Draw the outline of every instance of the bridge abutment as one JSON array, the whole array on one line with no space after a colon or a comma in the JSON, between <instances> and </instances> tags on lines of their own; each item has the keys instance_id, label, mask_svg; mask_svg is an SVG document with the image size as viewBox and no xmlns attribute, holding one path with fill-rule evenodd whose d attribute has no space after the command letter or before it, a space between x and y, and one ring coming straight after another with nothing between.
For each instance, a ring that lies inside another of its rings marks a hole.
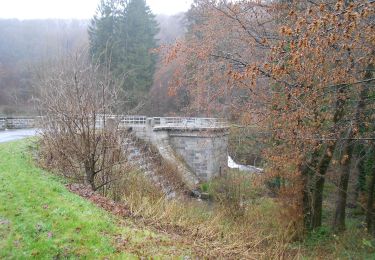
<instances>
[{"instance_id":1,"label":"bridge abutment","mask_svg":"<svg viewBox=\"0 0 375 260\"><path fill-rule=\"evenodd\" d=\"M148 118L144 120L144 124L134 124L131 128L136 137L155 146L163 158L174 165L178 165L179 173L189 187L194 188L200 182L208 181L224 173L228 167L228 133L228 127L222 123L218 123L213 119L185 118Z\"/></svg>"},{"instance_id":2,"label":"bridge abutment","mask_svg":"<svg viewBox=\"0 0 375 260\"><path fill-rule=\"evenodd\" d=\"M178 131L172 130L169 133L169 140L170 144L180 158L181 157L192 170L199 179L201 181L208 181L215 177L219 176L225 172L227 168L228 135L226 131L220 130L221 131L209 130L189 130L185 131L177 130Z\"/></svg>"}]
</instances>

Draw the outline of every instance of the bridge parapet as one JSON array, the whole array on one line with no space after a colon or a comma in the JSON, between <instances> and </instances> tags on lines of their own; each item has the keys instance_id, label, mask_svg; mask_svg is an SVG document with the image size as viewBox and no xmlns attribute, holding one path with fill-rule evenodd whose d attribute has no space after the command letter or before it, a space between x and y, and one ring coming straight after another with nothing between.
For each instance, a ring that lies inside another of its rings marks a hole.
<instances>
[{"instance_id":1,"label":"bridge parapet","mask_svg":"<svg viewBox=\"0 0 375 260\"><path fill-rule=\"evenodd\" d=\"M154 117L153 120L153 126L154 130L161 129L170 128L179 129L183 128L198 129L220 129L229 127L228 123L224 120L219 118L202 118L180 117Z\"/></svg>"},{"instance_id":2,"label":"bridge parapet","mask_svg":"<svg viewBox=\"0 0 375 260\"><path fill-rule=\"evenodd\" d=\"M229 128L229 124L224 119L218 118L205 118L183 117L157 117L135 116L130 116L108 115L104 116L100 115L97 121L98 125L101 126L105 116L106 120L111 119L118 121L119 127L152 127L153 130L172 129L224 129Z\"/></svg>"},{"instance_id":3,"label":"bridge parapet","mask_svg":"<svg viewBox=\"0 0 375 260\"><path fill-rule=\"evenodd\" d=\"M143 126L150 125L154 129L174 128L178 129L182 128L210 129L220 129L229 127L228 123L224 119L216 118L205 118L183 117L157 117L149 118L145 116L135 116L103 115L99 115L97 121L99 127L103 125L104 118L109 119L113 119L118 120L120 127L135 126ZM0 129L9 128L15 129L26 128L34 127L37 117L0 117Z\"/></svg>"},{"instance_id":4,"label":"bridge parapet","mask_svg":"<svg viewBox=\"0 0 375 260\"><path fill-rule=\"evenodd\" d=\"M147 121L147 117L145 116L120 116L120 126L137 125L146 125Z\"/></svg>"},{"instance_id":5,"label":"bridge parapet","mask_svg":"<svg viewBox=\"0 0 375 260\"><path fill-rule=\"evenodd\" d=\"M229 128L228 123L224 119L218 118L205 118L183 117L153 117L149 118L145 116L124 116L110 115L105 117L108 119L109 118L117 119L121 126L134 125L140 126L144 125L149 124L153 127L178 127L199 128Z\"/></svg>"}]
</instances>

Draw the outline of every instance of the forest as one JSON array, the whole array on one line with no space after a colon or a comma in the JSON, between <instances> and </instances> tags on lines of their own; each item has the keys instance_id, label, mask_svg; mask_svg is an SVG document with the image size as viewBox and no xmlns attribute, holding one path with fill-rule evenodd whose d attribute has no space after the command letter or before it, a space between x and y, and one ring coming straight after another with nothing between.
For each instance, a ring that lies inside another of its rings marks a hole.
<instances>
[{"instance_id":1,"label":"forest","mask_svg":"<svg viewBox=\"0 0 375 260\"><path fill-rule=\"evenodd\" d=\"M187 254L186 247L193 257L215 259L374 259L375 252L375 0L335 0L331 1L299 0L262 1L194 0L189 11L174 16L154 15L144 0L102 0L90 21L76 20L0 20L0 115L41 115L41 137L34 146L37 164L45 170L57 173L70 182L69 190L102 206L109 199L120 208L124 205L129 213L119 214L154 230L178 237L175 257ZM224 119L228 124L229 154L239 163L261 169L257 174L228 169L225 174L201 183L192 193L175 173L177 168L163 160L154 148L119 128L119 123L105 115L126 115L198 117ZM132 164L133 158L143 157L143 163L151 158L153 167L152 176L138 173L146 170ZM165 193L165 184L175 192L176 198L170 199ZM137 256L153 256L153 250L142 253L134 249ZM195 191L205 195L207 199L192 198ZM129 155L130 150L137 155Z\"/></svg>"},{"instance_id":2,"label":"forest","mask_svg":"<svg viewBox=\"0 0 375 260\"><path fill-rule=\"evenodd\" d=\"M0 32L2 36L0 42L0 114L5 115L24 115L28 114L33 115L37 114L37 109L33 100L36 96L36 91L34 85L35 77L38 73L38 68L47 66L64 56L78 51L88 51L89 35L88 29L91 21L85 20L32 20L0 19ZM157 21L160 29L155 37L159 45L164 44L172 44L178 38L184 34L184 14L178 14L173 16L160 15L156 16ZM157 84L155 79L155 90ZM157 66L161 67L161 63Z\"/></svg>"}]
</instances>

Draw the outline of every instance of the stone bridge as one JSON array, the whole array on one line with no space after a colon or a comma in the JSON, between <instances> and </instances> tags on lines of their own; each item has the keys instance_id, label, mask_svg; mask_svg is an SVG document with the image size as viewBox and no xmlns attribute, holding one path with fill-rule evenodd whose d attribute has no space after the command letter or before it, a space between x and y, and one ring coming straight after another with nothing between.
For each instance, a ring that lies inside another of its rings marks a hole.
<instances>
[{"instance_id":1,"label":"stone bridge","mask_svg":"<svg viewBox=\"0 0 375 260\"><path fill-rule=\"evenodd\" d=\"M106 116L107 123L113 120L119 127L131 132L139 139L151 144L155 147L163 158L168 162L176 166L177 171L189 188L194 189L201 182L207 181L222 174L227 170L228 164L228 140L229 128L227 123L221 119L213 118L188 118L166 117L156 117L150 118L143 116ZM36 118L24 117L9 117L7 118L0 118L0 130L5 128L12 129L32 128L35 127ZM103 117L97 120L97 127L101 126L103 122Z\"/></svg>"},{"instance_id":2,"label":"stone bridge","mask_svg":"<svg viewBox=\"0 0 375 260\"><path fill-rule=\"evenodd\" d=\"M170 163L176 165L178 172L190 188L194 188L200 182L207 181L222 174L227 170L228 164L228 140L229 128L227 123L221 119L211 118L187 118L159 117L149 118L141 116L139 117L127 117L120 119L120 127L125 127L131 130L135 135L138 138L153 145L164 159Z\"/></svg>"}]
</instances>

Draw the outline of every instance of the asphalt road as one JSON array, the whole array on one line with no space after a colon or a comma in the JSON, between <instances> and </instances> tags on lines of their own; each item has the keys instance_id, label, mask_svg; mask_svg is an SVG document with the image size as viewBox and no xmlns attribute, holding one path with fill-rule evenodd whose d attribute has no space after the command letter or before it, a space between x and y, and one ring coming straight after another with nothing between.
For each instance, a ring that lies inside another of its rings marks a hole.
<instances>
[{"instance_id":1,"label":"asphalt road","mask_svg":"<svg viewBox=\"0 0 375 260\"><path fill-rule=\"evenodd\" d=\"M29 137L34 136L37 134L37 130L35 129L23 129L19 130L0 130L0 143L8 142L26 138Z\"/></svg>"}]
</instances>

